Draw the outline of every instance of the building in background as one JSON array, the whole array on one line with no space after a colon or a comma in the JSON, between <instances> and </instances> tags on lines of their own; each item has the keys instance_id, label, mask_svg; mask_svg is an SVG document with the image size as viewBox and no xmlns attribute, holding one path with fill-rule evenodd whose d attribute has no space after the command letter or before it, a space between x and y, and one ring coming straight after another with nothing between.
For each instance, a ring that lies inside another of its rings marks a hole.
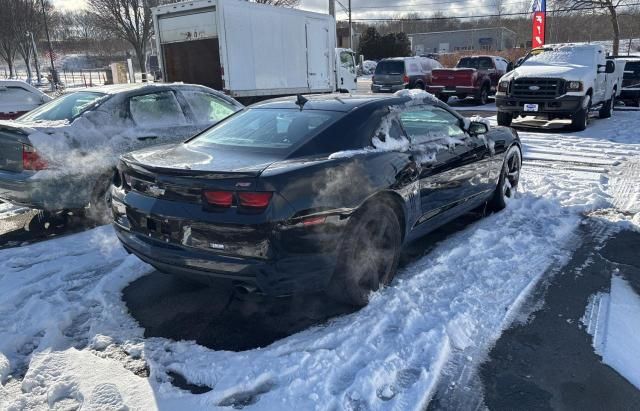
<instances>
[{"instance_id":1,"label":"building in background","mask_svg":"<svg viewBox=\"0 0 640 411\"><path fill-rule=\"evenodd\" d=\"M500 51L516 47L516 32L503 27L497 28L486 28L424 33L420 33L408 34L411 44L412 52L416 55L421 55L435 53L446 53L462 51Z\"/></svg>"}]
</instances>

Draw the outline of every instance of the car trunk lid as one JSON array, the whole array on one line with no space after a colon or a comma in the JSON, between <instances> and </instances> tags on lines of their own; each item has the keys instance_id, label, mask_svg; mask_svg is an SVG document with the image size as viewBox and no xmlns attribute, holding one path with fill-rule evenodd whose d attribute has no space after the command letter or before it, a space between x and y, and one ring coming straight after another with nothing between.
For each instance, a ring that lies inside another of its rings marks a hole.
<instances>
[{"instance_id":1,"label":"car trunk lid","mask_svg":"<svg viewBox=\"0 0 640 411\"><path fill-rule=\"evenodd\" d=\"M476 70L472 68L454 68L452 69L434 69L432 72L432 85L436 85L448 87L463 86L473 86L474 76Z\"/></svg>"}]
</instances>

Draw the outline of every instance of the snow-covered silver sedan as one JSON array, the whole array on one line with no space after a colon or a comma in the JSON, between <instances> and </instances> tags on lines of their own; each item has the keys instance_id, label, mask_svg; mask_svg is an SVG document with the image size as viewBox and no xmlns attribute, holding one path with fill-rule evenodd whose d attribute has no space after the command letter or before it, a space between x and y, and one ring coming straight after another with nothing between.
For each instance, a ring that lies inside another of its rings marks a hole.
<instances>
[{"instance_id":1,"label":"snow-covered silver sedan","mask_svg":"<svg viewBox=\"0 0 640 411\"><path fill-rule=\"evenodd\" d=\"M14 121L0 121L0 200L50 211L61 211L83 209L88 206L98 215L107 209L105 201L118 157L125 152L151 145L181 142L234 113L243 107L239 102L219 92L202 86L181 84L126 84L87 89L64 95L26 114Z\"/></svg>"}]
</instances>

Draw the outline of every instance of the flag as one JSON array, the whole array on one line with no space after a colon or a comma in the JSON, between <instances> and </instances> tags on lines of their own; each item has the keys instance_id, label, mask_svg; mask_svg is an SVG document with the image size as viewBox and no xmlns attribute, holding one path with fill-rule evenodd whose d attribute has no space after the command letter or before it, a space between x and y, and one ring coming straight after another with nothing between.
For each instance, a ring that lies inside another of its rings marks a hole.
<instances>
[{"instance_id":1,"label":"flag","mask_svg":"<svg viewBox=\"0 0 640 411\"><path fill-rule=\"evenodd\" d=\"M545 33L546 11L546 0L533 0L532 5L533 18L532 33L532 48L542 47L545 43Z\"/></svg>"}]
</instances>

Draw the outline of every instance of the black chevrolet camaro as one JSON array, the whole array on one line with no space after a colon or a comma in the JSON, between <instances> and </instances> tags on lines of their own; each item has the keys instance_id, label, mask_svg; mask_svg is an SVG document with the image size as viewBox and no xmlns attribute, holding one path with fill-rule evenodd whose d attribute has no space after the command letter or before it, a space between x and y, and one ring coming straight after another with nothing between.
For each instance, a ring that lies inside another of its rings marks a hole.
<instances>
[{"instance_id":1,"label":"black chevrolet camaro","mask_svg":"<svg viewBox=\"0 0 640 411\"><path fill-rule=\"evenodd\" d=\"M366 305L371 292L390 282L395 274L402 245L424 235L472 209L485 205L495 210L504 208L506 199L512 196L518 183L522 157L519 138L513 129L502 127L489 128L484 123L467 120L425 92L387 96L339 96L331 95L285 98L258 103L239 112L182 144L153 147L122 156L111 191L116 233L126 249L163 272L183 275L207 281L211 278L227 278L241 288L276 295L325 290L336 299L356 305Z\"/></svg>"}]
</instances>

